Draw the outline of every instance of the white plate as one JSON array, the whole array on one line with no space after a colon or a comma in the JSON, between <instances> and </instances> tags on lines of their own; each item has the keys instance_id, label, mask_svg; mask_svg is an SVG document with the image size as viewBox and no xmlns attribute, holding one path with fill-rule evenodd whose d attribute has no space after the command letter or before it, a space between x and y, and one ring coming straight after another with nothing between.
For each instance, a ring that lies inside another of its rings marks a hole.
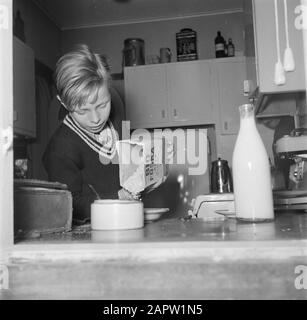
<instances>
[{"instance_id":1,"label":"white plate","mask_svg":"<svg viewBox=\"0 0 307 320\"><path fill-rule=\"evenodd\" d=\"M164 213L168 212L169 210L169 208L144 208L144 218L146 222L154 221L159 219L162 215Z\"/></svg>"},{"instance_id":2,"label":"white plate","mask_svg":"<svg viewBox=\"0 0 307 320\"><path fill-rule=\"evenodd\" d=\"M215 210L216 213L223 215L228 218L236 218L236 213L234 211L226 210Z\"/></svg>"}]
</instances>

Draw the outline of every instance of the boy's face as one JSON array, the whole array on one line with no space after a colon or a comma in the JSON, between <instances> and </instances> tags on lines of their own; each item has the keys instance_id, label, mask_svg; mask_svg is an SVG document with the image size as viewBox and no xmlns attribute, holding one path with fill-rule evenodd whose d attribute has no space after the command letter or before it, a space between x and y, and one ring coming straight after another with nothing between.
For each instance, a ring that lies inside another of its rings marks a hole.
<instances>
[{"instance_id":1,"label":"boy's face","mask_svg":"<svg viewBox=\"0 0 307 320\"><path fill-rule=\"evenodd\" d=\"M109 117L111 104L111 99L109 91L107 86L102 86L99 90L97 99L95 103L88 103L77 108L73 111L69 113L75 121L82 127L87 130L93 133L99 133L104 127Z\"/></svg>"}]
</instances>

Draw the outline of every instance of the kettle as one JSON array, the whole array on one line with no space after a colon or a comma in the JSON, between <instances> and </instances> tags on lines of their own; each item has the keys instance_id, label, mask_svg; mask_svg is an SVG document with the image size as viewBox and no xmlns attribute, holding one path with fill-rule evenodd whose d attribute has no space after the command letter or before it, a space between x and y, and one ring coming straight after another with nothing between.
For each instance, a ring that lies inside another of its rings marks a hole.
<instances>
[{"instance_id":1,"label":"kettle","mask_svg":"<svg viewBox=\"0 0 307 320\"><path fill-rule=\"evenodd\" d=\"M134 38L129 38L124 41L123 58L123 67L127 66L131 66L144 65L145 63L144 43L144 39Z\"/></svg>"},{"instance_id":2,"label":"kettle","mask_svg":"<svg viewBox=\"0 0 307 320\"><path fill-rule=\"evenodd\" d=\"M221 158L218 158L218 160L212 162L211 177L211 192L214 193L228 193L233 192L233 186L231 174L230 169L226 160L222 160Z\"/></svg>"}]
</instances>

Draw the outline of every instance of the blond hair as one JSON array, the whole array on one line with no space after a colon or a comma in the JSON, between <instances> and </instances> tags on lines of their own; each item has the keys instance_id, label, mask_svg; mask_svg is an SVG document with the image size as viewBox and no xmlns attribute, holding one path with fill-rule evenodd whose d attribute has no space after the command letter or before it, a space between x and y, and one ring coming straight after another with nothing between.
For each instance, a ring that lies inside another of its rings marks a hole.
<instances>
[{"instance_id":1,"label":"blond hair","mask_svg":"<svg viewBox=\"0 0 307 320\"><path fill-rule=\"evenodd\" d=\"M73 111L76 107L80 107L88 102L95 103L97 99L99 89L106 84L108 87L110 76L108 67L106 61L103 56L93 53L87 45L82 44L77 46L76 50L70 52L62 56L58 61L56 65L55 76L55 81L59 97L64 105L69 111Z\"/></svg>"}]
</instances>

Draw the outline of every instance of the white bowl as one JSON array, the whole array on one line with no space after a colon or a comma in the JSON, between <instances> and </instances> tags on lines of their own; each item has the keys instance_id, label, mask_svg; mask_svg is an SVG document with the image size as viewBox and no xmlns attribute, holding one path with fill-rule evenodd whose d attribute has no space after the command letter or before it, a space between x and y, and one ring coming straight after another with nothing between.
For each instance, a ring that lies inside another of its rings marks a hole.
<instances>
[{"instance_id":1,"label":"white bowl","mask_svg":"<svg viewBox=\"0 0 307 320\"><path fill-rule=\"evenodd\" d=\"M140 201L118 200L113 200L110 199L106 200L98 200L94 201L91 205L91 226L93 230L115 230L136 229L144 227L144 216L143 203Z\"/></svg>"}]
</instances>

